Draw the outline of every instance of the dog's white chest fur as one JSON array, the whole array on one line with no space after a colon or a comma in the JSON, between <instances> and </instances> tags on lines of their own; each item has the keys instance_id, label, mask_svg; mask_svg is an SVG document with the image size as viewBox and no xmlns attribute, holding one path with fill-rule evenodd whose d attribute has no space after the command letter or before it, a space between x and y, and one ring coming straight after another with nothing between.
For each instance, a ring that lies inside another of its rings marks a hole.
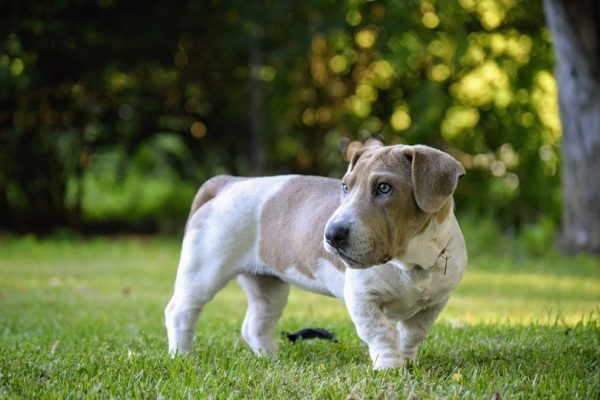
<instances>
[{"instance_id":1,"label":"dog's white chest fur","mask_svg":"<svg viewBox=\"0 0 600 400\"><path fill-rule=\"evenodd\" d=\"M427 268L417 265L408 265L398 260L392 260L387 264L370 268L366 270L346 270L346 278L347 292L352 291L358 296L371 299L381 307L386 317L393 321L399 321L409 319L421 311L446 302L453 288L458 284L464 272L463 260L459 252L454 260L451 256L448 260L439 257L433 265Z\"/></svg>"},{"instance_id":2,"label":"dog's white chest fur","mask_svg":"<svg viewBox=\"0 0 600 400\"><path fill-rule=\"evenodd\" d=\"M395 267L397 271L398 280L394 286L395 297L393 294L387 298L383 298L381 305L385 314L390 320L397 321L406 319L412 317L421 310L428 308L447 296L448 292L444 287L441 281L447 278L438 267L433 270L427 270L420 267L412 266L405 269L399 269Z\"/></svg>"}]
</instances>

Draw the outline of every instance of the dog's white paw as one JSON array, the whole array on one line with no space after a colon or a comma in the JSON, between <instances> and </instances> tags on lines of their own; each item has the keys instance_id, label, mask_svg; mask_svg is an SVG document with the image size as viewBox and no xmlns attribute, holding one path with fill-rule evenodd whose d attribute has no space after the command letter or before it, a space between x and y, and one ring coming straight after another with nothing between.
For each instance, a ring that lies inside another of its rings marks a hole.
<instances>
[{"instance_id":1,"label":"dog's white paw","mask_svg":"<svg viewBox=\"0 0 600 400\"><path fill-rule=\"evenodd\" d=\"M399 357L381 357L383 358L378 358L374 361L373 366L374 370L382 371L385 370L395 368L401 368L404 364L403 359Z\"/></svg>"}]
</instances>

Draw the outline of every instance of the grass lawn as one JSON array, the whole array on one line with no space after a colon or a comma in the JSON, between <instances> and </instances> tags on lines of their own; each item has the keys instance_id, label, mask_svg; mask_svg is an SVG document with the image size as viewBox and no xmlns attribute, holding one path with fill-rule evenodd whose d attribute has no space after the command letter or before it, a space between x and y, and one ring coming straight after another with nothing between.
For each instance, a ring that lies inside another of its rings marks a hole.
<instances>
[{"instance_id":1,"label":"grass lawn","mask_svg":"<svg viewBox=\"0 0 600 400\"><path fill-rule=\"evenodd\" d=\"M551 252L535 259L511 249L518 245L509 240L489 248L475 229L467 231L467 243L474 242L468 273L420 349L417 363L404 370L373 372L365 345L358 338L341 302L295 289L277 330L288 331L308 327L323 327L336 331L340 342L309 341L292 344L280 340L280 358L276 362L255 357L240 339L239 330L245 309L245 297L233 282L207 306L199 322L195 352L189 357L171 360L166 353L166 333L163 326L163 310L172 291L179 249L178 239L130 238L83 240L54 239L41 241L31 238L0 238L0 398L287 398L344 399L353 393L355 398L491 398L497 393L503 398L600 398L600 260L589 257L566 258Z\"/></svg>"}]
</instances>

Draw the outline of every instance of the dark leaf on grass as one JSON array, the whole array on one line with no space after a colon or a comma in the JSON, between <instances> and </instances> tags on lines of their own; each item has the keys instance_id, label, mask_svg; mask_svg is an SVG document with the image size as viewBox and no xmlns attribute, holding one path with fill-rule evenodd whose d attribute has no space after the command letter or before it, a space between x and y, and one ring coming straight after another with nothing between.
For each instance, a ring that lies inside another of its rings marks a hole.
<instances>
[{"instance_id":1,"label":"dark leaf on grass","mask_svg":"<svg viewBox=\"0 0 600 400\"><path fill-rule=\"evenodd\" d=\"M287 338L290 342L295 343L299 339L305 340L308 339L323 339L332 341L337 342L337 337L334 333L322 328L307 328L294 332L283 332L282 335Z\"/></svg>"}]
</instances>

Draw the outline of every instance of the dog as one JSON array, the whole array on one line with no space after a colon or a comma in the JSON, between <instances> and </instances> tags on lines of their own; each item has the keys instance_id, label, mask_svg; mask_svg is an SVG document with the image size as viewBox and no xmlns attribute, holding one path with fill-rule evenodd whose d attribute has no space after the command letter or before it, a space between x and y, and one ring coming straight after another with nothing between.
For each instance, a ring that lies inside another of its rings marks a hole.
<instances>
[{"instance_id":1,"label":"dog","mask_svg":"<svg viewBox=\"0 0 600 400\"><path fill-rule=\"evenodd\" d=\"M466 270L467 254L464 239L454 214L453 194L458 182L466 174L463 166L447 153L422 145L374 145L356 151L342 180L322 177L293 175L251 178L219 176L210 179L203 184L194 198L184 236L173 296L165 309L165 317L170 355L191 352L196 322L202 309L228 281L236 276L248 299L248 307L241 329L243 338L256 354L277 356L277 341L275 327L287 302L290 284L318 293L339 298L345 303L358 335L367 345L375 370L401 367L406 359L414 360L420 343L448 301L451 292L458 284Z\"/></svg>"}]
</instances>

